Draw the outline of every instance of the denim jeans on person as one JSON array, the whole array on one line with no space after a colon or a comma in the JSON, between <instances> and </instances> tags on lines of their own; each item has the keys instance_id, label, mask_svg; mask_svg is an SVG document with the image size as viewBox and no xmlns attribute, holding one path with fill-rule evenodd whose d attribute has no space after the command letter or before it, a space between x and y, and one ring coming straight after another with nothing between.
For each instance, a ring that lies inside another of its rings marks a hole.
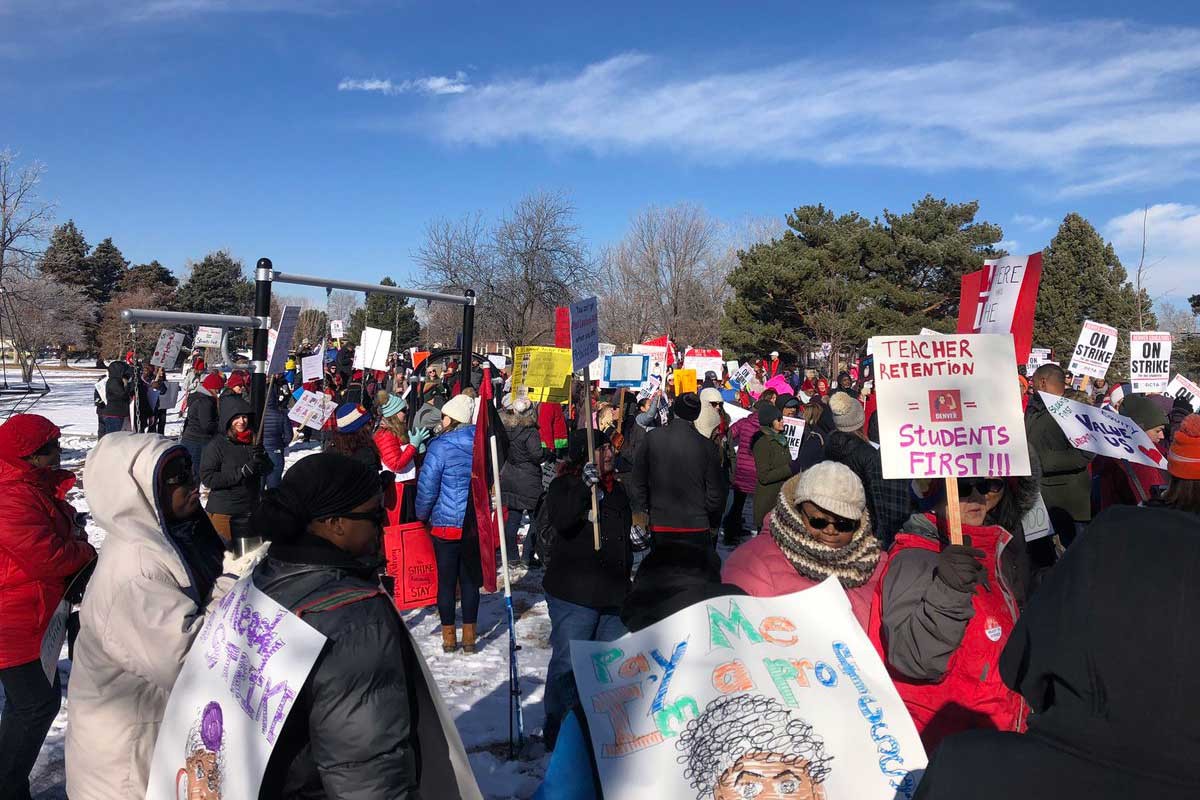
<instances>
[{"instance_id":1,"label":"denim jeans on person","mask_svg":"<svg viewBox=\"0 0 1200 800\"><path fill-rule=\"evenodd\" d=\"M101 431L100 436L102 437L109 433L121 431L126 423L126 418L113 416L102 415L100 418Z\"/></svg>"},{"instance_id":2,"label":"denim jeans on person","mask_svg":"<svg viewBox=\"0 0 1200 800\"><path fill-rule=\"evenodd\" d=\"M35 763L46 736L60 708L61 702L61 685L59 675L55 675L53 685L47 679L39 659L25 664L0 670L0 683L3 687L5 698L0 724L0 800L27 800L31 797L29 785L29 774Z\"/></svg>"},{"instance_id":3,"label":"denim jeans on person","mask_svg":"<svg viewBox=\"0 0 1200 800\"><path fill-rule=\"evenodd\" d=\"M526 534L523 557L527 564L531 562L533 556L534 532L532 527L533 511L521 509L508 508L505 523L505 536L508 559L511 563L518 558L518 536L525 514L529 514L531 521L531 526Z\"/></svg>"},{"instance_id":4,"label":"denim jeans on person","mask_svg":"<svg viewBox=\"0 0 1200 800\"><path fill-rule=\"evenodd\" d=\"M597 609L573 603L546 593L546 597L551 624L550 642L552 650L547 674L544 701L545 720L544 735L546 749L552 749L563 717L579 700L571 664L569 641L574 640L611 641L627 633L616 608Z\"/></svg>"},{"instance_id":5,"label":"denim jeans on person","mask_svg":"<svg viewBox=\"0 0 1200 800\"><path fill-rule=\"evenodd\" d=\"M193 476L199 481L200 473L201 460L204 449L208 443L208 440L197 440L184 438L179 442L187 451L191 460Z\"/></svg>"},{"instance_id":6,"label":"denim jeans on person","mask_svg":"<svg viewBox=\"0 0 1200 800\"><path fill-rule=\"evenodd\" d=\"M448 540L433 536L432 540L438 573L437 604L441 625L452 626L456 621L456 588L460 589L463 624L476 624L480 600L480 588L472 579L463 563L462 546L461 540Z\"/></svg>"},{"instance_id":7,"label":"denim jeans on person","mask_svg":"<svg viewBox=\"0 0 1200 800\"><path fill-rule=\"evenodd\" d=\"M265 485L267 489L273 489L278 488L281 482L283 474L285 461L284 456L284 451L280 449L274 449L266 451L274 464L272 471L266 476Z\"/></svg>"}]
</instances>

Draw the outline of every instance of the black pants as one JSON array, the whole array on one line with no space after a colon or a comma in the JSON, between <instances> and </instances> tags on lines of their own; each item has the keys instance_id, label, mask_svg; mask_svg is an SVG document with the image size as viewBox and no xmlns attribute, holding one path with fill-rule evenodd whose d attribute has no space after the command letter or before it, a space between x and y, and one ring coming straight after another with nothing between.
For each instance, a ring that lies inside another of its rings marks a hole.
<instances>
[{"instance_id":1,"label":"black pants","mask_svg":"<svg viewBox=\"0 0 1200 800\"><path fill-rule=\"evenodd\" d=\"M0 679L5 695L3 715L0 719L0 800L30 800L29 775L35 763L47 733L60 708L61 702L61 684L57 673L52 686L47 680L40 659L25 664L0 670Z\"/></svg>"},{"instance_id":2,"label":"black pants","mask_svg":"<svg viewBox=\"0 0 1200 800\"><path fill-rule=\"evenodd\" d=\"M744 526L744 509L748 494L734 487L730 509L723 522L724 535L727 540L744 536L746 532Z\"/></svg>"},{"instance_id":3,"label":"black pants","mask_svg":"<svg viewBox=\"0 0 1200 800\"><path fill-rule=\"evenodd\" d=\"M476 624L480 601L480 588L472 579L463 562L462 541L441 539L436 536L432 538L437 566L437 603L441 625L454 625L456 620L456 588L461 588L462 620L463 624Z\"/></svg>"}]
</instances>

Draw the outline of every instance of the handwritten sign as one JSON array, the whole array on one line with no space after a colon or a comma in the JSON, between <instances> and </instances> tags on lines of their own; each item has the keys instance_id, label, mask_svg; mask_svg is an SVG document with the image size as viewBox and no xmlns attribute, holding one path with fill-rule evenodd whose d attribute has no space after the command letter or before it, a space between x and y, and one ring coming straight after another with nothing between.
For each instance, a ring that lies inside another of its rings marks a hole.
<instances>
[{"instance_id":1,"label":"handwritten sign","mask_svg":"<svg viewBox=\"0 0 1200 800\"><path fill-rule=\"evenodd\" d=\"M515 400L519 394L524 394L531 400L539 402L568 402L572 369L571 350L567 348L528 346L516 348L514 352L512 378L512 395Z\"/></svg>"},{"instance_id":2,"label":"handwritten sign","mask_svg":"<svg viewBox=\"0 0 1200 800\"><path fill-rule=\"evenodd\" d=\"M339 319L330 320L330 330L332 338L337 339L343 338L345 325L344 321Z\"/></svg>"},{"instance_id":3,"label":"handwritten sign","mask_svg":"<svg viewBox=\"0 0 1200 800\"><path fill-rule=\"evenodd\" d=\"M327 639L254 586L249 575L238 581L209 616L187 656L169 698L154 751L146 795L147 800L175 800L179 797L257 798L267 762L290 711Z\"/></svg>"},{"instance_id":4,"label":"handwritten sign","mask_svg":"<svg viewBox=\"0 0 1200 800\"><path fill-rule=\"evenodd\" d=\"M599 351L598 357L589 364L589 374L592 380L597 380L603 373L605 357L615 354L617 349L615 344L601 342L598 347Z\"/></svg>"},{"instance_id":5,"label":"handwritten sign","mask_svg":"<svg viewBox=\"0 0 1200 800\"><path fill-rule=\"evenodd\" d=\"M1026 475L1031 473L1018 381L996 379L1014 372L1016 362L1011 335L959 334L933 337L889 336L872 337L883 477L890 479Z\"/></svg>"},{"instance_id":6,"label":"handwritten sign","mask_svg":"<svg viewBox=\"0 0 1200 800\"><path fill-rule=\"evenodd\" d=\"M1181 374L1177 374L1167 387L1166 394L1177 399L1181 398L1187 401L1192 407L1193 411L1200 412L1200 386L1190 380Z\"/></svg>"},{"instance_id":7,"label":"handwritten sign","mask_svg":"<svg viewBox=\"0 0 1200 800\"><path fill-rule=\"evenodd\" d=\"M288 418L301 426L321 430L325 423L336 410L338 404L322 393L304 390L288 413Z\"/></svg>"},{"instance_id":8,"label":"handwritten sign","mask_svg":"<svg viewBox=\"0 0 1200 800\"><path fill-rule=\"evenodd\" d=\"M1026 361L1031 348L1035 306L1042 268L1042 253L985 260L983 269L963 276L960 293L960 307L957 333L1011 334L1014 339L1015 353L1019 363Z\"/></svg>"},{"instance_id":9,"label":"handwritten sign","mask_svg":"<svg viewBox=\"0 0 1200 800\"><path fill-rule=\"evenodd\" d=\"M853 615L843 588L832 578L809 590L774 598L720 597L694 604L645 629L611 642L571 641L571 659L605 797L614 800L677 798L681 800L745 797L850 798L868 800L911 798L927 759L913 723L882 662Z\"/></svg>"},{"instance_id":10,"label":"handwritten sign","mask_svg":"<svg viewBox=\"0 0 1200 800\"><path fill-rule=\"evenodd\" d=\"M184 342L184 333L164 328L161 332L149 362L153 366L161 367L165 369L173 369Z\"/></svg>"},{"instance_id":11,"label":"handwritten sign","mask_svg":"<svg viewBox=\"0 0 1200 800\"><path fill-rule=\"evenodd\" d=\"M601 384L602 388L640 388L649 378L649 357L645 355L629 354L615 354L604 356L603 361L604 365Z\"/></svg>"},{"instance_id":12,"label":"handwritten sign","mask_svg":"<svg viewBox=\"0 0 1200 800\"><path fill-rule=\"evenodd\" d=\"M667 348L652 345L638 344L633 344L630 351L635 354L644 354L649 356L651 361L650 366L650 375L658 375L661 379L665 374L667 355Z\"/></svg>"},{"instance_id":13,"label":"handwritten sign","mask_svg":"<svg viewBox=\"0 0 1200 800\"><path fill-rule=\"evenodd\" d=\"M1068 370L1077 376L1086 375L1095 378L1104 378L1116 351L1118 334L1117 329L1088 319L1083 325L1077 344L1070 360Z\"/></svg>"},{"instance_id":14,"label":"handwritten sign","mask_svg":"<svg viewBox=\"0 0 1200 800\"><path fill-rule=\"evenodd\" d=\"M267 375L278 375L284 373L288 354L301 310L299 306L285 306L281 314L279 326L270 342L268 357Z\"/></svg>"},{"instance_id":15,"label":"handwritten sign","mask_svg":"<svg viewBox=\"0 0 1200 800\"><path fill-rule=\"evenodd\" d=\"M731 373L730 383L740 389L744 388L755 375L754 367L748 363L740 365L735 371Z\"/></svg>"},{"instance_id":16,"label":"handwritten sign","mask_svg":"<svg viewBox=\"0 0 1200 800\"><path fill-rule=\"evenodd\" d=\"M793 460L798 458L805 428L805 420L800 417L784 417L782 420L784 427L783 433Z\"/></svg>"},{"instance_id":17,"label":"handwritten sign","mask_svg":"<svg viewBox=\"0 0 1200 800\"><path fill-rule=\"evenodd\" d=\"M323 379L323 359L321 354L319 353L310 356L306 356L301 359L301 366L302 382L306 383L309 382Z\"/></svg>"},{"instance_id":18,"label":"handwritten sign","mask_svg":"<svg viewBox=\"0 0 1200 800\"><path fill-rule=\"evenodd\" d=\"M676 396L686 393L697 392L697 378L696 371L691 369L678 369L673 372L674 390Z\"/></svg>"},{"instance_id":19,"label":"handwritten sign","mask_svg":"<svg viewBox=\"0 0 1200 800\"><path fill-rule=\"evenodd\" d=\"M641 385L638 392L637 397L638 402L648 398L658 391L661 385L661 379L655 375L651 375L646 382Z\"/></svg>"},{"instance_id":20,"label":"handwritten sign","mask_svg":"<svg viewBox=\"0 0 1200 800\"><path fill-rule=\"evenodd\" d=\"M1028 542L1043 538L1051 534L1052 530L1048 510L1040 493L1035 496L1035 503L1023 517L1021 522L1025 541Z\"/></svg>"},{"instance_id":21,"label":"handwritten sign","mask_svg":"<svg viewBox=\"0 0 1200 800\"><path fill-rule=\"evenodd\" d=\"M1165 391L1170 381L1170 369L1172 345L1172 335L1168 332L1145 331L1130 333L1130 380L1133 393L1160 393Z\"/></svg>"},{"instance_id":22,"label":"handwritten sign","mask_svg":"<svg viewBox=\"0 0 1200 800\"><path fill-rule=\"evenodd\" d=\"M698 376L703 376L710 371L714 373L720 378L725 366L721 349L710 348L688 348L684 354L684 366L695 371Z\"/></svg>"},{"instance_id":23,"label":"handwritten sign","mask_svg":"<svg viewBox=\"0 0 1200 800\"><path fill-rule=\"evenodd\" d=\"M599 339L598 302L596 297L592 297L570 304L570 327L572 366L573 371L585 370L599 355Z\"/></svg>"},{"instance_id":24,"label":"handwritten sign","mask_svg":"<svg viewBox=\"0 0 1200 800\"><path fill-rule=\"evenodd\" d=\"M1040 392L1047 409L1067 437L1069 443L1075 448L1152 467L1165 468L1166 460L1142 429L1130 419L1110 410L1096 407L1058 396Z\"/></svg>"},{"instance_id":25,"label":"handwritten sign","mask_svg":"<svg viewBox=\"0 0 1200 800\"><path fill-rule=\"evenodd\" d=\"M193 347L219 347L221 343L223 332L220 327L199 326L193 341Z\"/></svg>"}]
</instances>

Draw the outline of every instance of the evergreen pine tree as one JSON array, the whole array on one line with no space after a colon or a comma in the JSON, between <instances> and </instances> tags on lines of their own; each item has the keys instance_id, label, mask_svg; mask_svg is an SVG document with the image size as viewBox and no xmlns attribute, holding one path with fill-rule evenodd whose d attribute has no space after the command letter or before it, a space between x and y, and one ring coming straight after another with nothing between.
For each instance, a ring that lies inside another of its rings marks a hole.
<instances>
[{"instance_id":1,"label":"evergreen pine tree","mask_svg":"<svg viewBox=\"0 0 1200 800\"><path fill-rule=\"evenodd\" d=\"M380 293L368 294L365 307L350 316L346 339L358 344L364 327L371 327L392 332L391 351L400 351L416 344L420 336L420 325L415 316L415 310L408 302L406 298ZM384 286L396 286L395 280L385 276L379 283Z\"/></svg>"},{"instance_id":2,"label":"evergreen pine tree","mask_svg":"<svg viewBox=\"0 0 1200 800\"><path fill-rule=\"evenodd\" d=\"M128 268L129 263L110 238L106 238L95 247L87 258L86 263L89 283L85 290L91 299L98 304L106 304L116 291Z\"/></svg>"},{"instance_id":3,"label":"evergreen pine tree","mask_svg":"<svg viewBox=\"0 0 1200 800\"><path fill-rule=\"evenodd\" d=\"M90 249L82 233L71 219L64 223L55 227L50 237L49 243L43 255L41 266L42 273L61 283L85 289L90 286L87 258Z\"/></svg>"},{"instance_id":4,"label":"evergreen pine tree","mask_svg":"<svg viewBox=\"0 0 1200 800\"><path fill-rule=\"evenodd\" d=\"M178 280L172 272L154 259L149 263L135 265L129 268L122 277L118 290L123 293L139 289L146 289L156 292L169 292L178 286Z\"/></svg>"},{"instance_id":5,"label":"evergreen pine tree","mask_svg":"<svg viewBox=\"0 0 1200 800\"><path fill-rule=\"evenodd\" d=\"M248 294L247 290L249 282L244 275L242 263L225 250L218 250L207 255L199 262L191 264L189 277L180 287L176 297L176 304L179 309L191 312L222 314L243 314L249 312L244 306Z\"/></svg>"},{"instance_id":6,"label":"evergreen pine tree","mask_svg":"<svg viewBox=\"0 0 1200 800\"><path fill-rule=\"evenodd\" d=\"M1064 218L1056 235L1044 252L1042 276L1035 315L1034 346L1051 347L1057 359L1067 368L1084 321L1088 319L1118 328L1118 348L1106 378L1111 383L1128 378L1128 333L1138 329L1137 294L1111 244L1106 242L1089 222L1077 213L1071 213ZM1151 331L1157 324L1154 313L1146 312L1141 327ZM1150 308L1149 298L1143 296L1144 307Z\"/></svg>"}]
</instances>

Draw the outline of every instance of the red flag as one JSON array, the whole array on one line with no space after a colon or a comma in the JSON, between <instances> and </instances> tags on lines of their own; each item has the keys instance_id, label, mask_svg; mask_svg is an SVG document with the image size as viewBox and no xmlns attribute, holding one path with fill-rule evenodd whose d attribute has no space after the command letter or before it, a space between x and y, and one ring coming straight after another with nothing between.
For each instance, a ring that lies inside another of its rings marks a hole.
<instances>
[{"instance_id":1,"label":"red flag","mask_svg":"<svg viewBox=\"0 0 1200 800\"><path fill-rule=\"evenodd\" d=\"M491 457L488 407L493 397L493 393L489 369L485 367L482 374L477 404L476 427L473 445L471 480L471 499L475 515L480 551L480 559L484 591L491 592L497 591L497 572L495 552L499 545L499 536L491 498Z\"/></svg>"},{"instance_id":2,"label":"red flag","mask_svg":"<svg viewBox=\"0 0 1200 800\"><path fill-rule=\"evenodd\" d=\"M570 311L569 307L556 307L555 312L555 347L568 348L571 346L570 334Z\"/></svg>"}]
</instances>

